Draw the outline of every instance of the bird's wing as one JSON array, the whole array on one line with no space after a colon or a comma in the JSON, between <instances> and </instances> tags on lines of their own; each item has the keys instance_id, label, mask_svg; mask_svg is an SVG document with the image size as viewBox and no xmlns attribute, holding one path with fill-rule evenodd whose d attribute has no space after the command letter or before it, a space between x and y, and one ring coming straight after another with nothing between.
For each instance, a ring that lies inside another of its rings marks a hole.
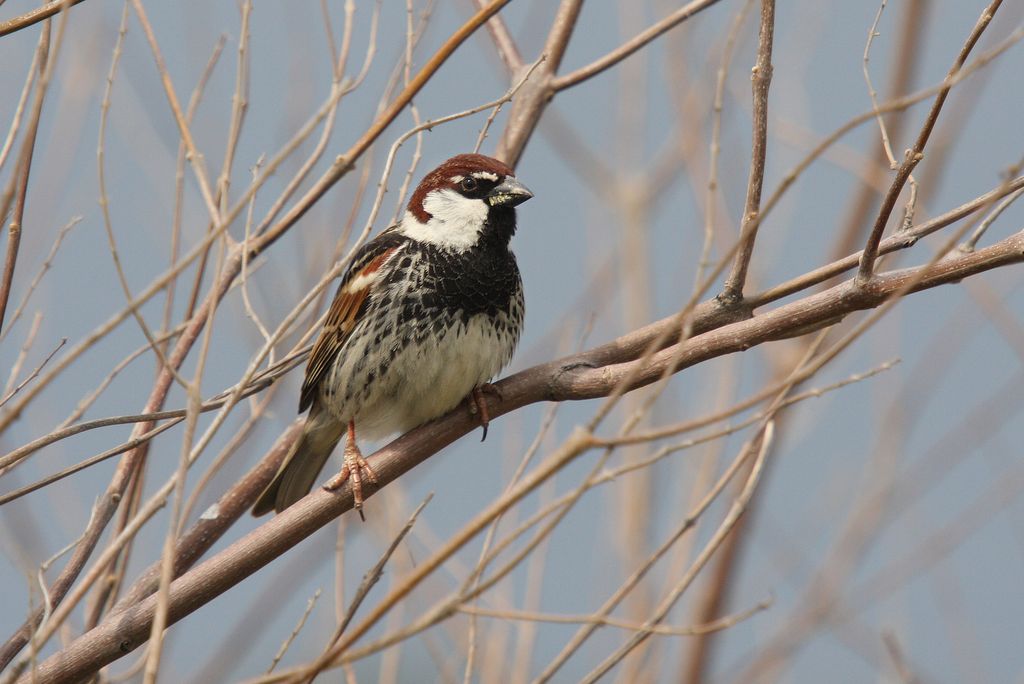
<instances>
[{"instance_id":1,"label":"bird's wing","mask_svg":"<svg viewBox=\"0 0 1024 684\"><path fill-rule=\"evenodd\" d=\"M311 351L300 396L299 412L305 411L313 402L320 384L346 340L365 312L368 296L382 280L381 269L402 250L405 238L395 230L390 229L383 232L365 245L354 255L352 262L342 279L319 336Z\"/></svg>"}]
</instances>

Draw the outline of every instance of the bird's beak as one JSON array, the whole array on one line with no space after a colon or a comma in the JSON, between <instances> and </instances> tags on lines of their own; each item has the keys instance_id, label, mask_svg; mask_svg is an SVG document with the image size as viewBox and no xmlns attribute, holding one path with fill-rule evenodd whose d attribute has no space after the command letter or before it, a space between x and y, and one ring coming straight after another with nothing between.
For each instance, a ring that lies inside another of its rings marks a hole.
<instances>
[{"instance_id":1,"label":"bird's beak","mask_svg":"<svg viewBox=\"0 0 1024 684\"><path fill-rule=\"evenodd\" d=\"M502 206L503 207L514 207L533 197L533 193L524 185L515 178L511 176L507 176L502 183L495 187L486 197L487 203L492 207Z\"/></svg>"}]
</instances>

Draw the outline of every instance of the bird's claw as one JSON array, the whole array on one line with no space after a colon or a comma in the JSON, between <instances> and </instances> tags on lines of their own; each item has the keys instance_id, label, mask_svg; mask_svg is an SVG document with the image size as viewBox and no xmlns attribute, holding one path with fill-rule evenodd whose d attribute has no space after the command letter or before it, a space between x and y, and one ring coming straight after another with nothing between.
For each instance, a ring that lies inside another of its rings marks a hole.
<instances>
[{"instance_id":1,"label":"bird's claw","mask_svg":"<svg viewBox=\"0 0 1024 684\"><path fill-rule=\"evenodd\" d=\"M351 478L352 482L353 504L361 519L365 522L365 516L362 509L364 500L362 482L367 481L373 484L377 484L377 477L375 472L363 456L354 442L349 442L345 448L343 458L344 465L340 471L322 486L326 491L335 491Z\"/></svg>"},{"instance_id":2,"label":"bird's claw","mask_svg":"<svg viewBox=\"0 0 1024 684\"><path fill-rule=\"evenodd\" d=\"M503 399L501 393L497 386L490 383L485 383L474 388L471 393L469 399L469 407L471 414L480 416L480 421L483 432L481 442L485 441L488 431L489 423L490 419L485 394L488 393L495 395L499 400Z\"/></svg>"}]
</instances>

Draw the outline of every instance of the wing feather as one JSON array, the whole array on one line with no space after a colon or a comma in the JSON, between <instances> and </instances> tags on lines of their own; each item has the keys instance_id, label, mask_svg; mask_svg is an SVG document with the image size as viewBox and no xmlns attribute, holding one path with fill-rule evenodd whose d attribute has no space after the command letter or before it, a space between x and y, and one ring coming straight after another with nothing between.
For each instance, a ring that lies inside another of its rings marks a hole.
<instances>
[{"instance_id":1,"label":"wing feather","mask_svg":"<svg viewBox=\"0 0 1024 684\"><path fill-rule=\"evenodd\" d=\"M381 279L380 271L386 264L402 247L400 235L390 229L365 245L355 256L351 265L342 278L320 334L310 354L300 395L299 413L303 412L312 404L329 369L351 333L364 313L369 296Z\"/></svg>"}]
</instances>

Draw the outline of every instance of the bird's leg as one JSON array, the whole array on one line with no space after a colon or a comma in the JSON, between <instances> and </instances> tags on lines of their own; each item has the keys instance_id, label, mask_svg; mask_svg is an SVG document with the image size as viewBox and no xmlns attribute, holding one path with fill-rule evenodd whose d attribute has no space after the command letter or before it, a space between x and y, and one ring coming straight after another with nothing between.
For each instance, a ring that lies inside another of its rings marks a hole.
<instances>
[{"instance_id":1,"label":"bird's leg","mask_svg":"<svg viewBox=\"0 0 1024 684\"><path fill-rule=\"evenodd\" d=\"M472 415L479 415L481 425L483 429L482 442L486 439L490 419L485 394L490 393L501 399L501 394L497 387L490 383L484 383L472 389L469 399L469 408Z\"/></svg>"},{"instance_id":2,"label":"bird's leg","mask_svg":"<svg viewBox=\"0 0 1024 684\"><path fill-rule=\"evenodd\" d=\"M331 491L338 489L351 477L354 506L362 520L366 521L362 510L363 498L362 486L364 479L374 484L377 484L377 475L363 456L356 443L354 420L349 420L346 444L343 455L343 466L340 472L323 485L324 489Z\"/></svg>"}]
</instances>

